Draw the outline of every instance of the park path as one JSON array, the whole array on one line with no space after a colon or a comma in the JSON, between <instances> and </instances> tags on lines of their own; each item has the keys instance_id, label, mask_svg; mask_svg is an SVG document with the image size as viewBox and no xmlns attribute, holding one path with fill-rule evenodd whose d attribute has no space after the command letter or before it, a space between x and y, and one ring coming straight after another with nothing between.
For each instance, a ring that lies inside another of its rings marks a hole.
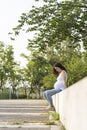
<instances>
[{"instance_id":1,"label":"park path","mask_svg":"<svg viewBox=\"0 0 87 130\"><path fill-rule=\"evenodd\" d=\"M50 121L49 117L49 113L48 115L49 111L45 108L47 107L47 102L44 100L0 100L0 130L61 130L59 126L55 125L45 125Z\"/></svg>"}]
</instances>

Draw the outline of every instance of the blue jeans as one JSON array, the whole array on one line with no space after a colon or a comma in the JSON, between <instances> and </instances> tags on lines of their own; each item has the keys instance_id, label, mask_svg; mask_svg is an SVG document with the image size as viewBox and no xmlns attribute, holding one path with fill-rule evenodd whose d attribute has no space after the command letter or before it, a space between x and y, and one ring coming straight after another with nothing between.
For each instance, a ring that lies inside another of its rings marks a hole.
<instances>
[{"instance_id":1,"label":"blue jeans","mask_svg":"<svg viewBox=\"0 0 87 130\"><path fill-rule=\"evenodd\" d=\"M44 91L43 96L44 94L44 96L48 102L50 106L53 106L52 95L56 95L54 94L61 92L63 90L59 89L53 89L49 90Z\"/></svg>"}]
</instances>

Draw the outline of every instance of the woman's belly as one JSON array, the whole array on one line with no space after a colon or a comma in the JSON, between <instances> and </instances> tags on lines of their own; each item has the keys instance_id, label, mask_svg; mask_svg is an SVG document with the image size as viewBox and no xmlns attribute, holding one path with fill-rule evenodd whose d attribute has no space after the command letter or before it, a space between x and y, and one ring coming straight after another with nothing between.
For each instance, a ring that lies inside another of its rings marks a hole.
<instances>
[{"instance_id":1,"label":"woman's belly","mask_svg":"<svg viewBox=\"0 0 87 130\"><path fill-rule=\"evenodd\" d=\"M56 89L60 89L63 90L64 89L64 85L62 81L56 81L54 85L55 90Z\"/></svg>"}]
</instances>

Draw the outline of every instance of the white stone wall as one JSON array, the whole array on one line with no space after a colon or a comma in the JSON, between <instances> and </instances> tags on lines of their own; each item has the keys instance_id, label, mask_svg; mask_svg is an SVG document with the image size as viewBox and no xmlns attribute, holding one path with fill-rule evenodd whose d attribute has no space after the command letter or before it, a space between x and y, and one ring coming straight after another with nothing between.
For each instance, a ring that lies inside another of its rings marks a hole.
<instances>
[{"instance_id":1,"label":"white stone wall","mask_svg":"<svg viewBox=\"0 0 87 130\"><path fill-rule=\"evenodd\" d=\"M79 81L63 91L58 94L57 94L53 96L53 100L56 110L56 112L58 112L60 116L60 120L61 120L66 129L67 130L87 130L87 77L85 77L85 78Z\"/></svg>"}]
</instances>

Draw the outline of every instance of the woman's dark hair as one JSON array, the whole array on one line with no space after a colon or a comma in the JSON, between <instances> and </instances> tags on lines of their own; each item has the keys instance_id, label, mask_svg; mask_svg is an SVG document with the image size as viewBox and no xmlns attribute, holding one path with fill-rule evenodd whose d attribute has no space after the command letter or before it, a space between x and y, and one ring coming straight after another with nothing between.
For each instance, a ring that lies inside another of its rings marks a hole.
<instances>
[{"instance_id":1,"label":"woman's dark hair","mask_svg":"<svg viewBox=\"0 0 87 130\"><path fill-rule=\"evenodd\" d=\"M53 69L53 73L56 75L58 75L58 73L55 69L55 67L59 67L61 69L66 71L66 68L60 63L55 63Z\"/></svg>"},{"instance_id":2,"label":"woman's dark hair","mask_svg":"<svg viewBox=\"0 0 87 130\"><path fill-rule=\"evenodd\" d=\"M59 73L56 71L54 67L53 68L53 74L56 76L58 76Z\"/></svg>"},{"instance_id":3,"label":"woman's dark hair","mask_svg":"<svg viewBox=\"0 0 87 130\"><path fill-rule=\"evenodd\" d=\"M56 63L55 62L54 67L59 67L61 69L66 71L66 68L60 63Z\"/></svg>"}]
</instances>

